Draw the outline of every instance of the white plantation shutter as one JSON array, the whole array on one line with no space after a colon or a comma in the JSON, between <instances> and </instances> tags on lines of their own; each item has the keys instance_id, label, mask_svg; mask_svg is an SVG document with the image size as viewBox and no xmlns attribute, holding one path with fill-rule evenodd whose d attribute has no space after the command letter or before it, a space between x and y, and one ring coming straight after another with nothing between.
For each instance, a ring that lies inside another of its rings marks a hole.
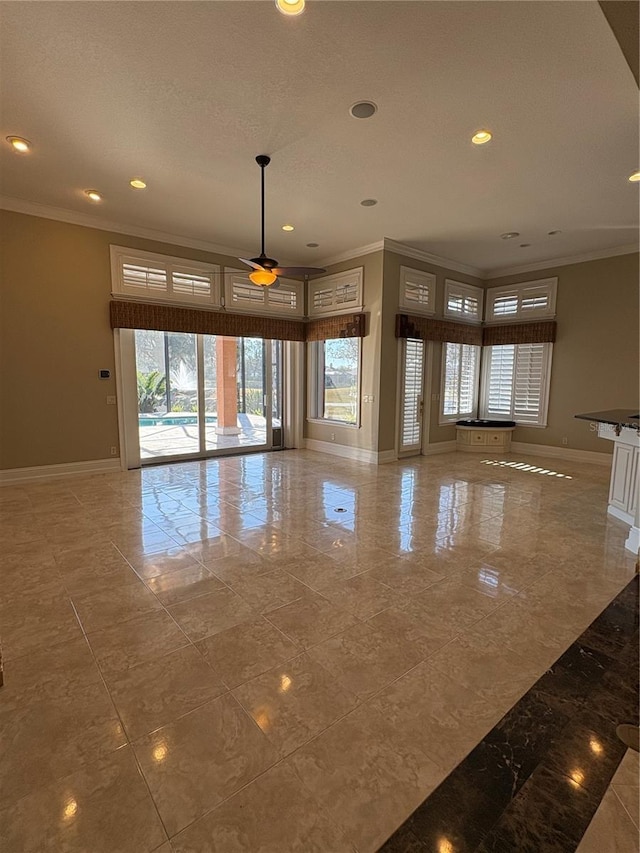
<instances>
[{"instance_id":1,"label":"white plantation shutter","mask_svg":"<svg viewBox=\"0 0 640 853\"><path fill-rule=\"evenodd\" d=\"M130 263L124 262L121 269L122 283L124 289L131 290L138 293L155 292L166 293L168 289L168 279L166 267L161 267L157 265L145 265L138 263Z\"/></svg>"},{"instance_id":2,"label":"white plantation shutter","mask_svg":"<svg viewBox=\"0 0 640 853\"><path fill-rule=\"evenodd\" d=\"M445 279L445 315L456 319L479 322L482 320L483 288L465 284L453 280Z\"/></svg>"},{"instance_id":3,"label":"white plantation shutter","mask_svg":"<svg viewBox=\"0 0 640 853\"><path fill-rule=\"evenodd\" d=\"M496 317L515 316L518 312L518 297L517 293L511 293L498 296L495 297L493 303L493 315Z\"/></svg>"},{"instance_id":4,"label":"white plantation shutter","mask_svg":"<svg viewBox=\"0 0 640 853\"><path fill-rule=\"evenodd\" d=\"M485 415L510 419L512 412L514 365L515 365L515 345L489 347L488 376L486 387L486 404L483 414Z\"/></svg>"},{"instance_id":5,"label":"white plantation shutter","mask_svg":"<svg viewBox=\"0 0 640 853\"><path fill-rule=\"evenodd\" d=\"M486 320L495 322L519 320L528 320L536 318L550 318L555 316L555 309L557 286L557 278L546 279L500 287L489 288L487 292L487 311Z\"/></svg>"},{"instance_id":6,"label":"white plantation shutter","mask_svg":"<svg viewBox=\"0 0 640 853\"><path fill-rule=\"evenodd\" d=\"M546 368L545 361L545 344L522 344L517 346L513 401L513 419L518 422L536 424L540 423L543 395L545 383L544 381Z\"/></svg>"},{"instance_id":7,"label":"white plantation shutter","mask_svg":"<svg viewBox=\"0 0 640 853\"><path fill-rule=\"evenodd\" d=\"M171 277L172 289L175 294L204 298L208 298L211 296L213 284L212 275L191 269L187 267L177 268L173 267L171 271Z\"/></svg>"},{"instance_id":8,"label":"white plantation shutter","mask_svg":"<svg viewBox=\"0 0 640 853\"><path fill-rule=\"evenodd\" d=\"M488 355L483 381L483 389L481 410L484 417L495 417L513 420L520 424L540 426L546 425L552 344L548 343L508 345L488 347Z\"/></svg>"},{"instance_id":9,"label":"white plantation shutter","mask_svg":"<svg viewBox=\"0 0 640 853\"><path fill-rule=\"evenodd\" d=\"M303 283L287 279L279 279L279 286L275 288L254 285L249 279L247 273L239 272L226 276L225 293L225 303L227 308L233 312L245 312L263 315L271 314L276 315L287 315L299 317L303 317Z\"/></svg>"},{"instance_id":10,"label":"white plantation shutter","mask_svg":"<svg viewBox=\"0 0 640 853\"><path fill-rule=\"evenodd\" d=\"M443 348L442 407L442 416L446 419L456 419L460 417L474 415L476 408L476 396L479 356L480 347L464 344L445 343Z\"/></svg>"},{"instance_id":11,"label":"white plantation shutter","mask_svg":"<svg viewBox=\"0 0 640 853\"><path fill-rule=\"evenodd\" d=\"M423 392L424 344L423 340L406 339L404 343L404 353L401 416L401 450L406 451L414 449L420 450L421 428L421 404Z\"/></svg>"},{"instance_id":12,"label":"white plantation shutter","mask_svg":"<svg viewBox=\"0 0 640 853\"><path fill-rule=\"evenodd\" d=\"M246 281L242 280L232 279L230 288L231 294L231 304L234 309L251 306L255 307L257 306L262 307L265 305L266 289L252 284L248 279Z\"/></svg>"},{"instance_id":13,"label":"white plantation shutter","mask_svg":"<svg viewBox=\"0 0 640 853\"><path fill-rule=\"evenodd\" d=\"M139 298L147 301L172 302L220 307L220 268L216 265L182 259L160 254L134 250L116 246L111 246L112 291L114 296Z\"/></svg>"},{"instance_id":14,"label":"white plantation shutter","mask_svg":"<svg viewBox=\"0 0 640 853\"><path fill-rule=\"evenodd\" d=\"M435 298L436 276L423 271L401 266L400 270L399 293L399 307L414 313L432 315L435 311Z\"/></svg>"},{"instance_id":15,"label":"white plantation shutter","mask_svg":"<svg viewBox=\"0 0 640 853\"><path fill-rule=\"evenodd\" d=\"M310 317L338 314L361 309L363 304L363 267L315 279L308 282L308 313Z\"/></svg>"}]
</instances>

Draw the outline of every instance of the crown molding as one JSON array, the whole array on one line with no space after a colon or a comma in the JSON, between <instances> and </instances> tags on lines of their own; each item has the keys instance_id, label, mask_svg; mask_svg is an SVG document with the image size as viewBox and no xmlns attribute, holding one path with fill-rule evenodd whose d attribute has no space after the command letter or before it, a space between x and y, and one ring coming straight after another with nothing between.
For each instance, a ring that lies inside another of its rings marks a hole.
<instances>
[{"instance_id":1,"label":"crown molding","mask_svg":"<svg viewBox=\"0 0 640 853\"><path fill-rule=\"evenodd\" d=\"M482 276L486 279L496 278L542 270L549 270L559 266L569 265L639 252L640 248L638 243L635 243L576 255L550 259L533 263L509 267L492 269L484 272Z\"/></svg>"},{"instance_id":2,"label":"crown molding","mask_svg":"<svg viewBox=\"0 0 640 853\"><path fill-rule=\"evenodd\" d=\"M486 273L479 268L457 261L423 251L387 237L383 239L384 248L389 251L411 258L435 265L436 266L468 275L481 279L486 277Z\"/></svg>"},{"instance_id":3,"label":"crown molding","mask_svg":"<svg viewBox=\"0 0 640 853\"><path fill-rule=\"evenodd\" d=\"M420 250L385 236L382 240L321 259L318 263L328 266L385 250L448 270L456 271L484 280L509 276L638 252L639 248L637 243L570 256L560 257L523 265L485 270L447 258ZM89 214L12 197L0 196L0 209L130 236L181 247L195 249L236 259L250 253L248 249L224 246L211 242L168 233L152 229L99 219Z\"/></svg>"},{"instance_id":4,"label":"crown molding","mask_svg":"<svg viewBox=\"0 0 640 853\"><path fill-rule=\"evenodd\" d=\"M406 257L425 262L442 268L459 272L478 278L483 278L484 274L480 269L469 265L420 250L385 236L382 240L346 251L338 254L323 258L318 262L325 266L330 266L337 263L354 259L383 250L391 251Z\"/></svg>"},{"instance_id":5,"label":"crown molding","mask_svg":"<svg viewBox=\"0 0 640 853\"><path fill-rule=\"evenodd\" d=\"M354 259L383 250L385 241L381 240L361 247L356 248L334 255L323 258L317 262L323 266L327 266Z\"/></svg>"},{"instance_id":6,"label":"crown molding","mask_svg":"<svg viewBox=\"0 0 640 853\"><path fill-rule=\"evenodd\" d=\"M63 222L70 224L142 238L162 243L196 249L222 255L229 256L236 259L247 254L248 250L223 246L210 242L167 233L148 228L133 226L100 219L88 214L47 205L22 199L0 196L0 208L10 211Z\"/></svg>"}]
</instances>

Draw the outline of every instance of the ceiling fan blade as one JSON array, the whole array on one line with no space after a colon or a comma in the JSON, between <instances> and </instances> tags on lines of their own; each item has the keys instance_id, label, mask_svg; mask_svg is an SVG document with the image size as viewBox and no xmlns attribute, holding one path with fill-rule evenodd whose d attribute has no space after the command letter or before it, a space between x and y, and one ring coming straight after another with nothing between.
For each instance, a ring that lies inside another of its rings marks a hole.
<instances>
[{"instance_id":1,"label":"ceiling fan blade","mask_svg":"<svg viewBox=\"0 0 640 853\"><path fill-rule=\"evenodd\" d=\"M240 258L239 259L240 261L245 264L253 268L253 269L260 270L265 269L263 266L251 260Z\"/></svg>"},{"instance_id":2,"label":"ceiling fan blade","mask_svg":"<svg viewBox=\"0 0 640 853\"><path fill-rule=\"evenodd\" d=\"M281 276L310 276L325 273L326 269L322 268L308 267L278 267L271 270L274 274Z\"/></svg>"}]
</instances>

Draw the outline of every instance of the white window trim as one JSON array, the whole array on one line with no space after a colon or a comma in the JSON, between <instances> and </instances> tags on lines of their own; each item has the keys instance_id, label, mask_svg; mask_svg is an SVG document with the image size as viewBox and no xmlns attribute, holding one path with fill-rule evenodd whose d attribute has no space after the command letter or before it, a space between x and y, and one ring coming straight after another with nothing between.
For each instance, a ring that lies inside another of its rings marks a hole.
<instances>
[{"instance_id":1,"label":"white window trim","mask_svg":"<svg viewBox=\"0 0 640 853\"><path fill-rule=\"evenodd\" d=\"M556 312L557 276L545 279L521 282L510 285L489 288L486 292L486 307L485 318L486 322L495 325L507 323L522 322L544 318L553 319ZM547 307L539 310L533 309L522 309L522 301L526 296L526 292L532 289L538 289L545 290L548 296L549 303ZM517 299L517 312L504 316L494 316L495 299L512 293Z\"/></svg>"},{"instance_id":2,"label":"white window trim","mask_svg":"<svg viewBox=\"0 0 640 853\"><path fill-rule=\"evenodd\" d=\"M444 316L455 320L459 322L464 322L477 325L482 323L484 302L484 288L451 279L445 279L444 312ZM448 309L449 296L453 292L457 292L464 296L470 296L478 299L478 311L477 315L467 315L452 311Z\"/></svg>"},{"instance_id":3,"label":"white window trim","mask_svg":"<svg viewBox=\"0 0 640 853\"><path fill-rule=\"evenodd\" d=\"M545 361L543 365L542 376L541 399L542 403L540 412L541 422L535 423L520 421L513 414L506 420L513 420L519 427L541 429L548 427L548 414L550 391L550 383L553 354L553 343L545 343L544 357ZM483 353L481 369L481 376L479 402L480 418L495 418L495 415L487 414L487 397L489 385L488 379L489 377L490 359L488 351L492 347L483 347Z\"/></svg>"},{"instance_id":4,"label":"white window trim","mask_svg":"<svg viewBox=\"0 0 640 853\"><path fill-rule=\"evenodd\" d=\"M274 316L303 319L304 315L304 287L303 282L290 279L280 278L280 285L296 293L296 308L288 309L281 304L270 302L270 293L278 293L278 290L272 291L271 287L261 288L251 283L249 277L249 273L242 270L225 268L224 273L225 284L224 289L224 306L229 313L237 313L261 316ZM248 306L235 304L233 300L234 284L249 285L257 291L258 295L262 295L262 300Z\"/></svg>"},{"instance_id":5,"label":"white window trim","mask_svg":"<svg viewBox=\"0 0 640 853\"><path fill-rule=\"evenodd\" d=\"M312 317L337 315L360 312L363 307L363 289L364 267L360 267L310 280L307 284L307 316ZM337 304L336 297L338 287L355 283L356 289L356 299L348 304ZM314 294L321 290L332 290L331 304L326 306L314 307Z\"/></svg>"},{"instance_id":6,"label":"white window trim","mask_svg":"<svg viewBox=\"0 0 640 853\"><path fill-rule=\"evenodd\" d=\"M444 398L446 366L445 348L447 344L444 342L441 348L441 371L440 390L439 413L439 425L443 426L455 424L456 421L465 418L471 418L475 417L478 410L479 402L479 392L481 369L481 362L486 360L482 358L483 347L473 345L477 351L477 356L474 383L473 397L475 404L470 414L460 413L453 415L445 415L443 411L445 399Z\"/></svg>"},{"instance_id":7,"label":"white window trim","mask_svg":"<svg viewBox=\"0 0 640 853\"><path fill-rule=\"evenodd\" d=\"M322 389L317 380L319 373L319 357L320 345L324 344L324 340L309 342L307 346L307 413L306 422L328 426L332 425L348 429L360 429L361 425L362 395L362 339L359 337L358 358L358 386L357 390L358 398L356 410L356 423L321 417L318 413L323 410L323 398Z\"/></svg>"},{"instance_id":8,"label":"white window trim","mask_svg":"<svg viewBox=\"0 0 640 853\"><path fill-rule=\"evenodd\" d=\"M399 307L402 311L415 314L430 316L435 315L436 289L436 275L425 271L412 268L405 266L400 266L399 277ZM428 301L427 305L423 306L407 299L407 287L413 284L417 284L426 287L428 291Z\"/></svg>"},{"instance_id":9,"label":"white window trim","mask_svg":"<svg viewBox=\"0 0 640 853\"><path fill-rule=\"evenodd\" d=\"M129 301L137 301L215 309L219 309L221 305L220 266L182 257L177 257L120 246L110 245L110 252L112 288L112 296L117 299L125 299ZM122 270L125 263L141 264L156 264L167 271L168 290L157 293L137 293L129 291L124 284ZM211 277L210 295L185 297L185 294L174 294L171 288L172 271L181 272L187 268Z\"/></svg>"}]
</instances>

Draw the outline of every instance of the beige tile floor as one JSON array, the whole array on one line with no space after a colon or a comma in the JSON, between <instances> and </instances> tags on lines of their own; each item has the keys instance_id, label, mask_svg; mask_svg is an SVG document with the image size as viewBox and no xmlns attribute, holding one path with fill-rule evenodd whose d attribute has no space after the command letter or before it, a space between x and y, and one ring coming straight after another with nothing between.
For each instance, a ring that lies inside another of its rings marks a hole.
<instances>
[{"instance_id":1,"label":"beige tile floor","mask_svg":"<svg viewBox=\"0 0 640 853\"><path fill-rule=\"evenodd\" d=\"M640 849L640 765L638 753L628 749L605 795L580 844L576 853L637 853Z\"/></svg>"},{"instance_id":2,"label":"beige tile floor","mask_svg":"<svg viewBox=\"0 0 640 853\"><path fill-rule=\"evenodd\" d=\"M634 572L634 560L624 549L625 527L606 516L607 468L530 457L501 460L529 464L527 469L474 455L450 454L373 467L299 450L155 467L127 473L60 479L4 487L0 492L0 533L3 559L0 622L6 673L0 696L0 849L5 853L151 853L231 853L235 851L373 852L436 786L622 588Z\"/></svg>"}]
</instances>

